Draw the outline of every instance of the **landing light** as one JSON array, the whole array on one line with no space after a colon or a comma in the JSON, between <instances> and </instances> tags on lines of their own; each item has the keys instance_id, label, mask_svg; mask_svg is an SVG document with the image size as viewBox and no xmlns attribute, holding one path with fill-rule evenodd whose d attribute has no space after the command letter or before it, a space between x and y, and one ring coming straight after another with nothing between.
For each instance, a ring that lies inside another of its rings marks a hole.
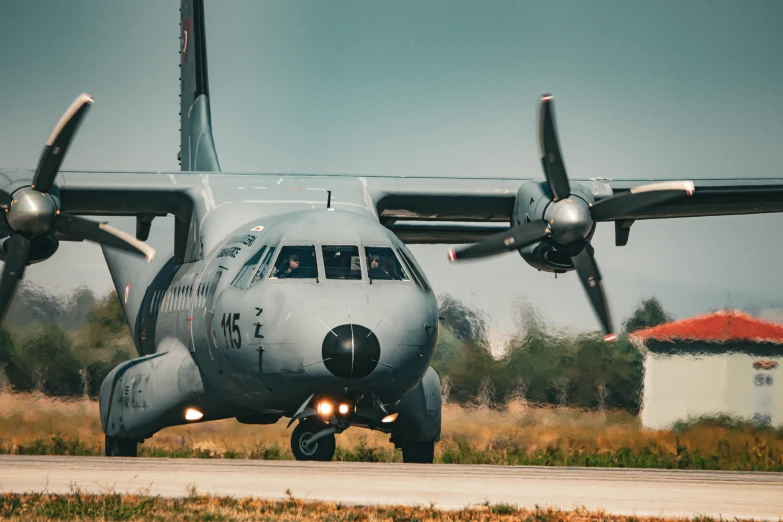
<instances>
[{"instance_id":1,"label":"landing light","mask_svg":"<svg viewBox=\"0 0 783 522\"><path fill-rule=\"evenodd\" d=\"M340 414L344 415L348 413L350 408L348 404L347 404L344 403L339 405L338 410Z\"/></svg>"},{"instance_id":2,"label":"landing light","mask_svg":"<svg viewBox=\"0 0 783 522\"><path fill-rule=\"evenodd\" d=\"M188 421L196 421L200 420L203 416L203 413L196 409L192 408L188 408L185 413L185 419Z\"/></svg>"},{"instance_id":3,"label":"landing light","mask_svg":"<svg viewBox=\"0 0 783 522\"><path fill-rule=\"evenodd\" d=\"M319 414L324 416L329 415L332 413L332 406L329 402L325 401L323 401L318 404L316 409Z\"/></svg>"},{"instance_id":4,"label":"landing light","mask_svg":"<svg viewBox=\"0 0 783 522\"><path fill-rule=\"evenodd\" d=\"M395 413L388 415L381 420L382 423L390 423L395 422L398 416L398 413Z\"/></svg>"}]
</instances>

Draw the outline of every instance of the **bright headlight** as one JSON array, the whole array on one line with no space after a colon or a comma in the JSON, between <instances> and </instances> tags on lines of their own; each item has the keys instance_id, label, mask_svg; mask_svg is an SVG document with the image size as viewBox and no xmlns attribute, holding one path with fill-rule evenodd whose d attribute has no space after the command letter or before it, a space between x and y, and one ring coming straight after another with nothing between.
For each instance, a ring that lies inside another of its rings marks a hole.
<instances>
[{"instance_id":1,"label":"bright headlight","mask_svg":"<svg viewBox=\"0 0 783 522\"><path fill-rule=\"evenodd\" d=\"M340 414L344 415L348 413L350 409L349 405L345 403L343 403L339 405L338 410Z\"/></svg>"},{"instance_id":2,"label":"bright headlight","mask_svg":"<svg viewBox=\"0 0 783 522\"><path fill-rule=\"evenodd\" d=\"M188 408L185 412L185 419L188 421L196 421L200 420L203 416L203 413L198 410L194 408Z\"/></svg>"},{"instance_id":3,"label":"bright headlight","mask_svg":"<svg viewBox=\"0 0 783 522\"><path fill-rule=\"evenodd\" d=\"M316 411L321 415L330 415L332 411L332 406L329 402L325 401L321 401L317 406Z\"/></svg>"}]
</instances>

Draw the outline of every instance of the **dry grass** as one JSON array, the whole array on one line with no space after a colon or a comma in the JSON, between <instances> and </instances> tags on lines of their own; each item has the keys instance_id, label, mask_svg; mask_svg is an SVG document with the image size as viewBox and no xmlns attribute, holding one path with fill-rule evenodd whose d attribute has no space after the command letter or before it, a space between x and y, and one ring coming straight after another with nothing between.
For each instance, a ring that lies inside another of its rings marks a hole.
<instances>
[{"instance_id":1,"label":"dry grass","mask_svg":"<svg viewBox=\"0 0 783 522\"><path fill-rule=\"evenodd\" d=\"M271 501L195 495L184 499L171 499L134 495L87 495L76 492L69 495L36 494L31 495L7 494L0 496L0 518L29 521L70 520L122 520L135 521L148 520L201 521L235 520L239 521L260 520L291 521L296 520L337 521L482 521L579 522L650 522L682 519L622 516L584 510L564 511L549 509L519 509L514 506L503 504L489 505L452 511L418 507L388 506L352 506L322 502L306 502L292 498L282 501ZM714 519L699 517L697 521L704 522Z\"/></svg>"},{"instance_id":2,"label":"dry grass","mask_svg":"<svg viewBox=\"0 0 783 522\"><path fill-rule=\"evenodd\" d=\"M562 408L538 408L512 402L502 411L484 408L468 409L448 404L444 410L442 439L436 448L436 462L449 463L521 464L640 467L783 471L783 432L744 425L729 427L701 423L686 428L679 432L642 429L635 417L623 412L591 412ZM100 425L97 402L86 400L67 401L38 395L0 393L0 453L61 454L97 455L102 453L103 435ZM234 419L169 428L160 432L140 446L140 455L181 457L293 459L289 447L290 429L286 429L287 419L270 426L242 425ZM388 435L353 427L337 437L339 460L379 461L401 461L401 456L388 441Z\"/></svg>"}]
</instances>

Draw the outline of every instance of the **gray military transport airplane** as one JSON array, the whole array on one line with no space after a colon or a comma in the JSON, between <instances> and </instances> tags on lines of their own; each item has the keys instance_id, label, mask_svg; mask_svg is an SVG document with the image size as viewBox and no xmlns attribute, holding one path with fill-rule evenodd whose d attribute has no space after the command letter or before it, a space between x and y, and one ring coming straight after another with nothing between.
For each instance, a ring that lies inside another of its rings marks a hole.
<instances>
[{"instance_id":1,"label":"gray military transport airplane","mask_svg":"<svg viewBox=\"0 0 783 522\"><path fill-rule=\"evenodd\" d=\"M6 311L26 265L52 257L61 241L94 241L101 245L140 357L119 365L108 376L100 389L100 414L108 456L136 456L138 444L167 426L229 418L252 424L270 424L285 416L297 422L290 441L297 460L331 460L335 450L335 435L354 425L388 433L406 462L431 462L441 427L440 379L429 365L438 333L438 305L430 284L406 244L475 244L448 252L452 262L515 250L535 269L558 273L575 270L596 313L607 342L617 339L590 241L598 221L614 222L617 246L626 245L634 220L783 211L783 179L672 181L568 180L558 144L551 95L540 100L540 152L545 179L370 177L341 175L235 174L221 173L211 129L203 0L181 0L181 123L180 172L59 172L59 166L93 99L83 94L69 108L46 143L36 170L0 170L1 254L5 263L0 289L0 320ZM136 216L135 236L78 216ZM146 243L155 217L174 215L174 237Z\"/></svg>"}]
</instances>

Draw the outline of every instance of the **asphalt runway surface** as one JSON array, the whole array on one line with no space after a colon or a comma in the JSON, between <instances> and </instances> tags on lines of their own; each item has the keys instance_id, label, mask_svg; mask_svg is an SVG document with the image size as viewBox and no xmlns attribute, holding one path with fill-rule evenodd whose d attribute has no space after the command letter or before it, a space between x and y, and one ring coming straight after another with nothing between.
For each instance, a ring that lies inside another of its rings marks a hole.
<instances>
[{"instance_id":1,"label":"asphalt runway surface","mask_svg":"<svg viewBox=\"0 0 783 522\"><path fill-rule=\"evenodd\" d=\"M581 507L624 515L690 517L701 515L730 519L735 517L774 520L783 520L783 474L761 473L601 468L568 468L467 465L423 465L367 463L176 459L28 456L0 455L0 491L67 493L77 487L86 492L144 493L166 497L186 497L192 485L199 493L239 497L250 496L271 499L287 498L288 491L298 499L334 501L355 504L397 504L429 506L446 509L500 502L530 508L537 506L569 510Z\"/></svg>"}]
</instances>

